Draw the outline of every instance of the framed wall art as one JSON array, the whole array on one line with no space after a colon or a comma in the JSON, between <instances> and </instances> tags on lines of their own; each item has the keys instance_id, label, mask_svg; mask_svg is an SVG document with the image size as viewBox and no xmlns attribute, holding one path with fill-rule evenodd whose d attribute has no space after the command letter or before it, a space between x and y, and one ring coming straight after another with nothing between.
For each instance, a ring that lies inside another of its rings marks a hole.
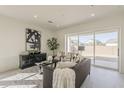
<instances>
[{"instance_id":1,"label":"framed wall art","mask_svg":"<svg viewBox=\"0 0 124 93\"><path fill-rule=\"evenodd\" d=\"M31 29L27 28L26 31L26 51L40 51L41 49L41 33L38 31Z\"/></svg>"}]
</instances>

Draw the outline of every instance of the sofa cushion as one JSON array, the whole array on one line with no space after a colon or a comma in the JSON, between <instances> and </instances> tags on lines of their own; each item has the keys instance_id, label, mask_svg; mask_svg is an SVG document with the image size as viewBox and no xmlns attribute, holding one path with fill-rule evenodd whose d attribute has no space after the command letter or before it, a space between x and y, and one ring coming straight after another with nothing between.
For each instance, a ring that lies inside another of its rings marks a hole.
<instances>
[{"instance_id":1,"label":"sofa cushion","mask_svg":"<svg viewBox=\"0 0 124 93\"><path fill-rule=\"evenodd\" d=\"M70 67L75 71L76 74L75 87L78 88L80 87L87 76L90 72L90 68L91 60L86 58L85 59L87 60L82 61L79 63L77 63L74 67ZM53 74L54 69L53 68L51 69L47 69L51 67L46 66L43 66L43 71L44 69L43 74L43 87L46 88L52 88L52 84Z\"/></svg>"},{"instance_id":2,"label":"sofa cushion","mask_svg":"<svg viewBox=\"0 0 124 93\"><path fill-rule=\"evenodd\" d=\"M55 67L58 68L69 68L73 67L78 63L72 62L66 61L68 62L58 62L57 66Z\"/></svg>"}]
</instances>

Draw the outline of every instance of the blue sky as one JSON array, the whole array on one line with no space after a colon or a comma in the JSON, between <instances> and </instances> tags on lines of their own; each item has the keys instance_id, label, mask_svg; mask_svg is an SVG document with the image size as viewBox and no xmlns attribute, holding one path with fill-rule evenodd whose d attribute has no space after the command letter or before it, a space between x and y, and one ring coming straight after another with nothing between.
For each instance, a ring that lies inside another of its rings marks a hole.
<instances>
[{"instance_id":1,"label":"blue sky","mask_svg":"<svg viewBox=\"0 0 124 93\"><path fill-rule=\"evenodd\" d=\"M102 34L104 33L97 34L95 35L95 39L100 41L104 43L105 42L109 40L110 39L117 39L118 37L118 36L117 32L109 32L111 33L106 33ZM79 36L79 39L82 41L80 42L85 42L94 38L93 37L92 35L87 35L89 36Z\"/></svg>"}]
</instances>

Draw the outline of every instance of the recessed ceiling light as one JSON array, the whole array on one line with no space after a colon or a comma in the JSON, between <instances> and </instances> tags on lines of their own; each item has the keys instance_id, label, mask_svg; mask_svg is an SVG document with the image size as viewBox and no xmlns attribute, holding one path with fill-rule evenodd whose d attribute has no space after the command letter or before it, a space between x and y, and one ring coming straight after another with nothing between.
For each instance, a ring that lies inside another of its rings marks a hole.
<instances>
[{"instance_id":1,"label":"recessed ceiling light","mask_svg":"<svg viewBox=\"0 0 124 93\"><path fill-rule=\"evenodd\" d=\"M38 18L38 15L34 15L34 18Z\"/></svg>"},{"instance_id":2,"label":"recessed ceiling light","mask_svg":"<svg viewBox=\"0 0 124 93\"><path fill-rule=\"evenodd\" d=\"M91 16L94 17L95 15L95 13L92 13Z\"/></svg>"}]
</instances>

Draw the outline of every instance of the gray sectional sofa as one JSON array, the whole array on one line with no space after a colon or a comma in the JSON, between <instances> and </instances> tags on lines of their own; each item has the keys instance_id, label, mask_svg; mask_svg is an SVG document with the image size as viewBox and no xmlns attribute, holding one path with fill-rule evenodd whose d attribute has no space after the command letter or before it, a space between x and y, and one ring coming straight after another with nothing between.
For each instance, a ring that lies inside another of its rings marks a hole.
<instances>
[{"instance_id":1,"label":"gray sectional sofa","mask_svg":"<svg viewBox=\"0 0 124 93\"><path fill-rule=\"evenodd\" d=\"M71 68L75 71L76 75L75 86L76 88L80 88L80 87L85 79L86 79L87 75L90 74L91 60L89 59L84 58L86 59L81 60L81 62L79 62L73 67ZM46 88L52 88L52 84L53 74L54 68L51 67L47 65L48 66L43 66L43 87Z\"/></svg>"}]
</instances>

